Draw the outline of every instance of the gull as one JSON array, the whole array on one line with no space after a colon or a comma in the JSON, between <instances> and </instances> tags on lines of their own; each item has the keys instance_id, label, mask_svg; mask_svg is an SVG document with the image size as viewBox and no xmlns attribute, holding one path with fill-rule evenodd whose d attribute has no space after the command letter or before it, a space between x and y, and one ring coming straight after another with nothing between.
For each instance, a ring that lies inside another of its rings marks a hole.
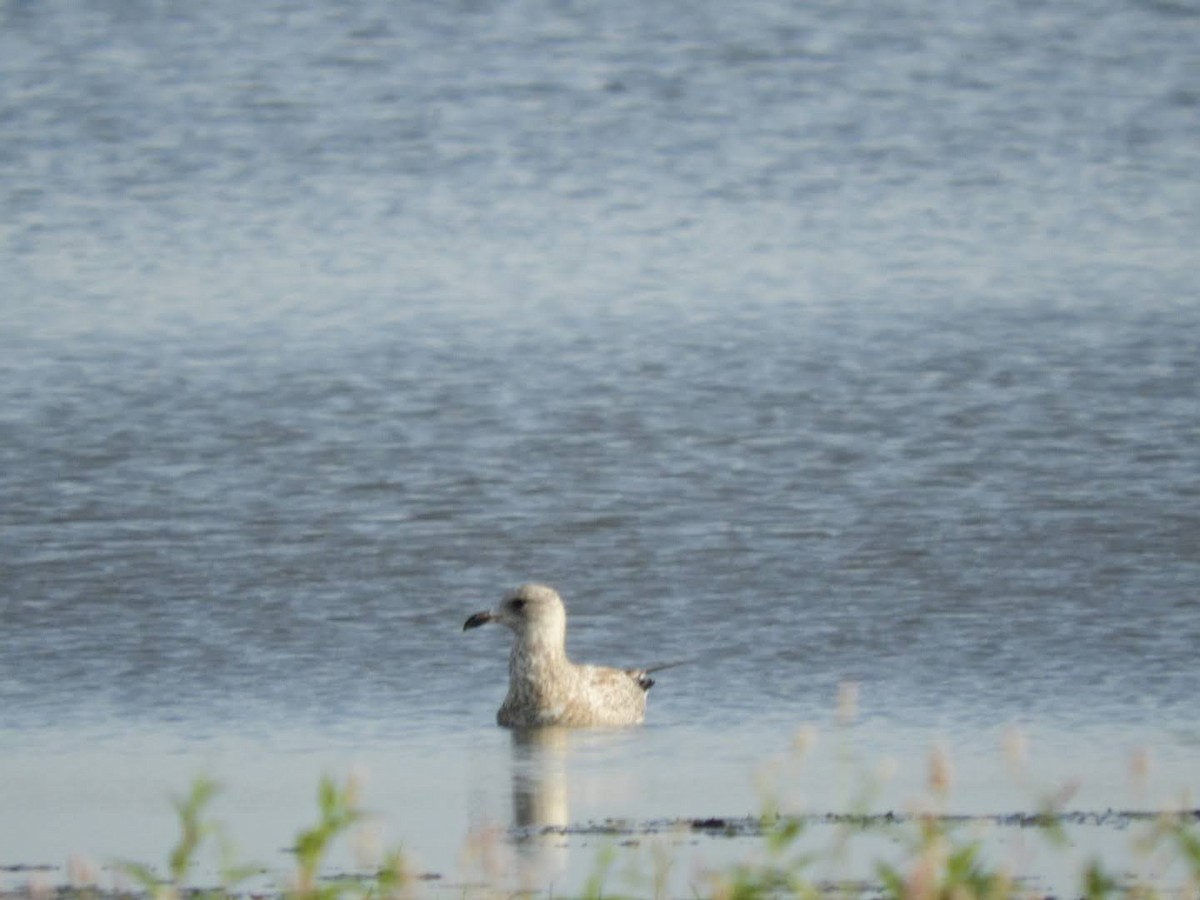
<instances>
[{"instance_id":1,"label":"gull","mask_svg":"<svg viewBox=\"0 0 1200 900\"><path fill-rule=\"evenodd\" d=\"M572 663L565 652L566 612L560 596L553 588L539 584L524 584L506 596L495 610L479 612L466 619L464 631L490 623L502 624L513 632L514 640L509 661L509 691L497 714L498 725L513 728L548 726L585 727L609 727L635 725L644 722L647 693L654 683L649 674L677 663L638 669L624 669Z\"/></svg>"}]
</instances>

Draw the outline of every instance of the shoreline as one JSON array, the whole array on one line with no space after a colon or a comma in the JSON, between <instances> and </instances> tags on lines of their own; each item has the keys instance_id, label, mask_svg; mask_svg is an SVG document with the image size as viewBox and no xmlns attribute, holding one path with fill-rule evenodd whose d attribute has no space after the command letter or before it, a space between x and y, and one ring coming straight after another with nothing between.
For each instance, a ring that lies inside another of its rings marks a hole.
<instances>
[{"instance_id":1,"label":"shoreline","mask_svg":"<svg viewBox=\"0 0 1200 900\"><path fill-rule=\"evenodd\" d=\"M1065 827L1082 827L1121 832L1132 826L1168 822L1188 831L1200 826L1200 807L1175 810L1119 809L965 814L928 812L824 813L769 816L722 816L634 819L608 819L559 825L511 826L497 831L515 852L550 838L573 839L614 838L620 851L634 851L646 839L664 836L694 844L708 839L714 842L771 842L782 834L797 836L809 829L839 828L852 833L897 838L896 829L914 825L950 834L964 826L980 825L1006 829L1054 832ZM239 886L174 886L164 878L161 894L127 878L116 861L88 867L78 865L79 856L65 863L23 862L0 864L0 900L110 900L156 896L230 898L268 900L304 896L286 886L293 873L263 866ZM426 888L435 895L451 890L463 896L477 891L513 893L496 882L482 881L460 872L404 871L402 882L382 896L413 896ZM332 888L335 895L378 896L385 871L369 869L331 869L317 875L318 886ZM887 895L884 883L877 878L846 877L811 881L819 892L861 897ZM1013 886L1037 884L1042 880L1034 873L1013 872ZM1113 883L1115 895L1123 895L1146 885L1132 881L1128 884ZM550 885L540 889L519 891L522 896L554 895ZM1048 900L1071 893L1044 889L1035 894ZM737 870L738 862L717 871L718 875ZM101 880L114 884L110 889L100 886Z\"/></svg>"}]
</instances>

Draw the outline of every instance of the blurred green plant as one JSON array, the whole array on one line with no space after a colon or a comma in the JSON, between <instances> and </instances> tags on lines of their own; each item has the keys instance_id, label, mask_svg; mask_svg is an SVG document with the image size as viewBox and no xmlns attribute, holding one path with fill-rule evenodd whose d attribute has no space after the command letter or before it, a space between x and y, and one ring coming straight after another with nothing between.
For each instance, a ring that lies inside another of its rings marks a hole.
<instances>
[{"instance_id":1,"label":"blurred green plant","mask_svg":"<svg viewBox=\"0 0 1200 900\"><path fill-rule=\"evenodd\" d=\"M237 886L260 871L261 867L237 863L233 845L219 824L205 817L207 808L220 789L217 782L204 776L195 779L188 794L170 798L176 814L180 832L179 839L168 855L165 879L150 866L131 861L118 861L115 867L155 900L175 900L185 892L203 897L231 896ZM212 840L219 846L221 888L201 891L189 889L188 882L201 849Z\"/></svg>"},{"instance_id":2,"label":"blurred green plant","mask_svg":"<svg viewBox=\"0 0 1200 900\"><path fill-rule=\"evenodd\" d=\"M605 897L604 886L616 857L616 849L610 844L605 844L597 854L595 863L584 884L581 894L581 900L601 900Z\"/></svg>"},{"instance_id":3,"label":"blurred green plant","mask_svg":"<svg viewBox=\"0 0 1200 900\"><path fill-rule=\"evenodd\" d=\"M297 871L292 894L302 900L325 900L339 896L343 888L340 884L319 885L318 878L321 867L334 840L362 820L364 815L359 805L357 784L349 778L341 788L331 777L325 776L320 781L318 792L319 818L316 824L299 832L293 847L297 862Z\"/></svg>"},{"instance_id":4,"label":"blurred green plant","mask_svg":"<svg viewBox=\"0 0 1200 900\"><path fill-rule=\"evenodd\" d=\"M396 898L410 895L413 880L402 852L397 849L386 854L373 876L329 881L321 881L321 870L333 842L369 817L360 804L361 785L352 775L340 787L334 779L324 775L318 787L318 820L314 825L299 832L293 848L297 859L297 869L293 885L287 895L294 900L337 900L348 895L364 898Z\"/></svg>"}]
</instances>

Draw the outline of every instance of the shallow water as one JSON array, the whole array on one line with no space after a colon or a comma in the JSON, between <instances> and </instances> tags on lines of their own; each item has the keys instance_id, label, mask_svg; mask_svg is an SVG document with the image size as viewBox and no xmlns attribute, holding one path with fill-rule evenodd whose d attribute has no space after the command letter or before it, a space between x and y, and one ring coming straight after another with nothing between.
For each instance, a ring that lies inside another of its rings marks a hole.
<instances>
[{"instance_id":1,"label":"shallow water","mask_svg":"<svg viewBox=\"0 0 1200 900\"><path fill-rule=\"evenodd\" d=\"M866 772L890 756L901 774L878 803L900 806L921 790L928 747L944 740L958 761L957 808L981 812L1015 808L1074 775L1083 807L1132 805L1128 755L1151 748L1153 804L1197 788L1200 587L1198 214L1200 157L1193 5L1160 3L811 6L482 3L407 9L367 3L109 7L65 2L0 6L0 755L0 864L61 863L70 853L161 859L171 815L163 797L203 770L227 783L224 812L247 854L287 868L279 849L311 815L317 773L363 767L390 834L448 875L474 825L513 822L529 762L491 722L505 688L504 636L459 632L463 619L521 580L550 581L567 598L577 659L632 664L698 658L659 677L643 731L572 740L550 769L572 821L747 815L762 804L757 775L806 722L821 725L821 749L782 790L818 811L855 800L834 748L848 740ZM1034 785L1014 785L998 746L1012 722L1029 731ZM858 723L840 738L832 723L839 684L860 684ZM568 880L587 870L595 851L571 841Z\"/></svg>"}]
</instances>

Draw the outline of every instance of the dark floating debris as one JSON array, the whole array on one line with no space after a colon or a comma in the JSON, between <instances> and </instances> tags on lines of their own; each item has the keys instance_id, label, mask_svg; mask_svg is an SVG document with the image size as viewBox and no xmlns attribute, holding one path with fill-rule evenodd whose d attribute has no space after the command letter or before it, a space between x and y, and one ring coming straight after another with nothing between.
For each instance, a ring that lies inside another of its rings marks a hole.
<instances>
[{"instance_id":1,"label":"dark floating debris","mask_svg":"<svg viewBox=\"0 0 1200 900\"><path fill-rule=\"evenodd\" d=\"M630 836L676 832L686 832L725 837L757 837L784 826L806 826L832 825L864 829L885 828L923 820L926 814L887 812L877 813L829 813L782 817L745 816L741 817L705 817L633 821L616 819L561 826L546 826L535 829L513 829L516 837L551 834L565 836ZM942 814L927 817L942 824L991 823L1001 827L1024 828L1054 827L1065 825L1123 828L1137 822L1153 821L1164 815L1171 815L1184 822L1200 822L1200 808L1190 810L1167 812L1139 810L1069 811L1054 813Z\"/></svg>"}]
</instances>

